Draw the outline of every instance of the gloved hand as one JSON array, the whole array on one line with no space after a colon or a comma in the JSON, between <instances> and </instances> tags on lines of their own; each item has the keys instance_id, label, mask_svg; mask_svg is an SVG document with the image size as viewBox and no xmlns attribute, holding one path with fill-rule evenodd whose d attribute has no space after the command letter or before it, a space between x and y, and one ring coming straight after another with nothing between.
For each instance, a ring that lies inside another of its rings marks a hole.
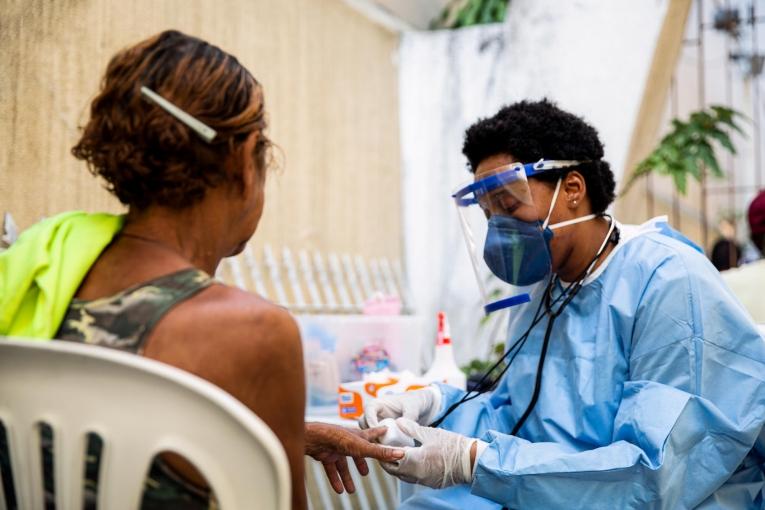
<instances>
[{"instance_id":1,"label":"gloved hand","mask_svg":"<svg viewBox=\"0 0 765 510\"><path fill-rule=\"evenodd\" d=\"M389 473L408 483L417 483L434 488L443 488L458 484L468 483L472 482L473 467L471 466L470 451L474 442L478 442L476 457L485 450L487 443L446 430L421 426L414 422L405 418L400 418L395 421L401 431L415 440L415 444L421 444L421 446L403 448L406 452L403 458L396 462L380 462L381 466Z\"/></svg>"},{"instance_id":2,"label":"gloved hand","mask_svg":"<svg viewBox=\"0 0 765 510\"><path fill-rule=\"evenodd\" d=\"M431 423L436 417L440 410L442 396L437 386L429 386L423 389L392 395L387 395L373 400L364 406L364 414L359 419L359 426L363 429L379 426L379 420L386 418L391 418L395 419L401 417L407 418L423 425Z\"/></svg>"}]
</instances>

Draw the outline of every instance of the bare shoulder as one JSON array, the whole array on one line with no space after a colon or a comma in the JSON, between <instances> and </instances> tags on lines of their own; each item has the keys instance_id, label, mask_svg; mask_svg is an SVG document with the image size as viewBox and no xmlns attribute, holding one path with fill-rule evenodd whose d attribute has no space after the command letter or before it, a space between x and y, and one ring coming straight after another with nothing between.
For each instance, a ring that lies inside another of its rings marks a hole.
<instances>
[{"instance_id":1,"label":"bare shoulder","mask_svg":"<svg viewBox=\"0 0 765 510\"><path fill-rule=\"evenodd\" d=\"M254 294L232 287L221 284L215 284L205 291L201 293L194 299L189 301L187 313L194 316L188 318L199 327L212 327L232 334L242 330L250 335L255 330L265 337L278 336L291 333L297 333L295 321L290 313L284 308Z\"/></svg>"},{"instance_id":2,"label":"bare shoulder","mask_svg":"<svg viewBox=\"0 0 765 510\"><path fill-rule=\"evenodd\" d=\"M183 353L188 369L204 365L205 371L219 369L234 372L236 367L250 367L256 365L268 372L270 367L276 369L285 362L290 363L302 357L299 329L294 319L287 310L259 296L221 284L215 284L177 307L160 322L148 341L145 354L150 357L175 359L178 353Z\"/></svg>"},{"instance_id":3,"label":"bare shoulder","mask_svg":"<svg viewBox=\"0 0 765 510\"><path fill-rule=\"evenodd\" d=\"M297 324L288 311L258 296L219 284L214 284L171 310L158 324L148 338L143 354L147 357L161 361L192 373L218 386L240 401L264 421L279 438L289 458L294 480L302 480L303 473L305 388L301 342Z\"/></svg>"}]
</instances>

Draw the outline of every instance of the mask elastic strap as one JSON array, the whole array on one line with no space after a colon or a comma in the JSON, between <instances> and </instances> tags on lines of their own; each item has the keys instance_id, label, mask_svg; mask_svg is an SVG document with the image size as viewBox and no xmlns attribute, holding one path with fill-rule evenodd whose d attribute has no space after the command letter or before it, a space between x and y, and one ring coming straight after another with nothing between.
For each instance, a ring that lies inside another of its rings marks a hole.
<instances>
[{"instance_id":1,"label":"mask elastic strap","mask_svg":"<svg viewBox=\"0 0 765 510\"><path fill-rule=\"evenodd\" d=\"M561 184L561 178L559 178L556 184L556 186L548 213L546 218L543 223L542 227L543 231L547 227L559 193Z\"/></svg>"},{"instance_id":2,"label":"mask elastic strap","mask_svg":"<svg viewBox=\"0 0 765 510\"><path fill-rule=\"evenodd\" d=\"M549 225L549 228L552 230L558 229L578 223L590 220L599 216L596 214L587 215L562 222L557 223L553 225Z\"/></svg>"},{"instance_id":3,"label":"mask elastic strap","mask_svg":"<svg viewBox=\"0 0 765 510\"><path fill-rule=\"evenodd\" d=\"M565 221L550 225L548 224L557 199L560 189L562 179L559 178L557 182L548 214L542 226L543 230L548 227L553 230L569 226L578 223L591 220L599 216L596 214L591 214Z\"/></svg>"},{"instance_id":4,"label":"mask elastic strap","mask_svg":"<svg viewBox=\"0 0 765 510\"><path fill-rule=\"evenodd\" d=\"M610 224L606 235L598 250L588 266L580 275L575 282L571 283L564 291L563 294L569 294L564 300L558 310L552 314L557 317L578 292L583 285L584 281L589 277L598 260L599 260L605 249L611 239L616 226L615 221L611 215L607 214L602 214L603 217L608 217ZM552 284L552 279L550 284L546 291L546 296L549 301ZM548 310L551 310L551 306L548 306Z\"/></svg>"},{"instance_id":5,"label":"mask elastic strap","mask_svg":"<svg viewBox=\"0 0 765 510\"><path fill-rule=\"evenodd\" d=\"M607 215L610 221L610 226L606 236L603 241L600 247L594 260L591 262L586 271L584 277L582 281L588 277L602 254L607 244L611 238L615 227L615 223L614 219L609 215Z\"/></svg>"}]
</instances>

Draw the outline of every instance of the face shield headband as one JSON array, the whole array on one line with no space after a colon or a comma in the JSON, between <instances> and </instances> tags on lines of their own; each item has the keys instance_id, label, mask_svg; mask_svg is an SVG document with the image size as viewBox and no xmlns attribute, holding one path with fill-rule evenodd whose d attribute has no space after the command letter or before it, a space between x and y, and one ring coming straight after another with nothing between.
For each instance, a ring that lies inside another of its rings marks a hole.
<instances>
[{"instance_id":1,"label":"face shield headband","mask_svg":"<svg viewBox=\"0 0 765 510\"><path fill-rule=\"evenodd\" d=\"M486 178L469 184L455 191L452 196L458 206L464 207L478 204L480 198L492 190L497 188L506 183L518 180L520 171L522 170L526 178L535 176L545 171L550 170L567 168L577 166L589 161L567 160L547 160L541 159L535 163L515 163L507 166L506 170L492 175Z\"/></svg>"}]
</instances>

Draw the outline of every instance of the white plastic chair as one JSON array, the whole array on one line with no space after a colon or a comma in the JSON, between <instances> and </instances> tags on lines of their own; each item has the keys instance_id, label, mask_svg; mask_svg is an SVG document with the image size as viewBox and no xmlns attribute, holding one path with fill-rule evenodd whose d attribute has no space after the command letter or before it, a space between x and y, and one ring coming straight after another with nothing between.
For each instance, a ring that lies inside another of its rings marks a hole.
<instances>
[{"instance_id":1,"label":"white plastic chair","mask_svg":"<svg viewBox=\"0 0 765 510\"><path fill-rule=\"evenodd\" d=\"M223 510L236 510L250 508L287 510L291 504L290 480L287 458L281 445L271 430L245 406L224 391L202 379L168 365L130 354L103 348L59 341L43 342L0 339L0 418L7 432L18 509L43 509L43 483L38 426L42 421L52 427L56 509L82 509L85 440L88 433L97 433L103 442L98 493L98 509L118 510L138 508L148 467L156 454L163 451L177 452L194 464L207 480ZM5 509L2 487L0 483L0 510Z\"/></svg>"}]
</instances>

